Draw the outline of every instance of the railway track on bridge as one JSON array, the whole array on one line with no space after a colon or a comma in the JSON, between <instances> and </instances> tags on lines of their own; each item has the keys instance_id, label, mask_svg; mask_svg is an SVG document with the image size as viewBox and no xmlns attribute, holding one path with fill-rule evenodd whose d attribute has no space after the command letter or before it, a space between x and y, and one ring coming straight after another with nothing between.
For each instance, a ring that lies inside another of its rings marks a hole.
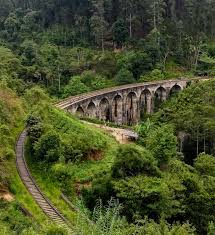
<instances>
[{"instance_id":1,"label":"railway track on bridge","mask_svg":"<svg viewBox=\"0 0 215 235\"><path fill-rule=\"evenodd\" d=\"M156 84L157 85L161 84L164 82L176 82L176 83L180 81L189 81L189 79L178 79L176 80L172 80L156 81L144 83L139 83L124 85L115 87L107 88L106 88L99 90L75 96L69 97L60 102L56 103L56 107L63 109L67 108L67 106L84 100L98 96L109 93L114 92L121 90L121 91L123 90L135 88L140 87L145 87Z\"/></svg>"},{"instance_id":2,"label":"railway track on bridge","mask_svg":"<svg viewBox=\"0 0 215 235\"><path fill-rule=\"evenodd\" d=\"M25 141L27 136L27 132L28 131L24 130L19 137L16 146L16 165L21 179L25 186L36 202L42 210L52 221L61 226L66 227L67 227L70 231L71 227L69 223L60 212L56 209L42 192L36 183L31 175L26 163L25 159L24 154Z\"/></svg>"}]
</instances>

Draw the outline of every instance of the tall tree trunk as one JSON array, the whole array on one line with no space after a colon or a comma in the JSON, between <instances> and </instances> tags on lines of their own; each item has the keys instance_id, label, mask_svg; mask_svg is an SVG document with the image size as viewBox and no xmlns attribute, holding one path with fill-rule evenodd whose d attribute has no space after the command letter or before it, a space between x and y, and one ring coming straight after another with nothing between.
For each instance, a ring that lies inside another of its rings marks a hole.
<instances>
[{"instance_id":1,"label":"tall tree trunk","mask_svg":"<svg viewBox=\"0 0 215 235\"><path fill-rule=\"evenodd\" d=\"M102 32L102 37L101 41L102 47L102 53L104 54L105 51L104 46L104 36Z\"/></svg>"},{"instance_id":2,"label":"tall tree trunk","mask_svg":"<svg viewBox=\"0 0 215 235\"><path fill-rule=\"evenodd\" d=\"M204 153L206 153L206 138L204 133Z\"/></svg>"},{"instance_id":3,"label":"tall tree trunk","mask_svg":"<svg viewBox=\"0 0 215 235\"><path fill-rule=\"evenodd\" d=\"M154 0L153 11L153 21L154 29L158 28L157 27L156 18L156 4Z\"/></svg>"},{"instance_id":4,"label":"tall tree trunk","mask_svg":"<svg viewBox=\"0 0 215 235\"><path fill-rule=\"evenodd\" d=\"M198 157L199 154L199 128L198 126L197 133L197 142L196 151Z\"/></svg>"},{"instance_id":5,"label":"tall tree trunk","mask_svg":"<svg viewBox=\"0 0 215 235\"><path fill-rule=\"evenodd\" d=\"M61 90L61 76L59 66L58 68L58 87L59 93Z\"/></svg>"},{"instance_id":6,"label":"tall tree trunk","mask_svg":"<svg viewBox=\"0 0 215 235\"><path fill-rule=\"evenodd\" d=\"M132 38L132 15L130 11L129 20L129 26L130 38Z\"/></svg>"},{"instance_id":7,"label":"tall tree trunk","mask_svg":"<svg viewBox=\"0 0 215 235\"><path fill-rule=\"evenodd\" d=\"M195 60L194 64L194 68L196 71L198 64L198 63L200 52L200 46L197 46L196 50L195 51L195 55L194 62Z\"/></svg>"}]
</instances>

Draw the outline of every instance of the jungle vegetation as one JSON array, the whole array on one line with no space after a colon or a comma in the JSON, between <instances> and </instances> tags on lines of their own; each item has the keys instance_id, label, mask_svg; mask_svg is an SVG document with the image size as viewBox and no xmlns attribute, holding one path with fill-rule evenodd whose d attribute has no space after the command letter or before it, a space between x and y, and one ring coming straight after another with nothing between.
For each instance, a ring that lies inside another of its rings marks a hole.
<instances>
[{"instance_id":1,"label":"jungle vegetation","mask_svg":"<svg viewBox=\"0 0 215 235\"><path fill-rule=\"evenodd\" d=\"M26 145L26 156L31 172L43 191L73 225L74 234L113 235L118 234L137 235L185 235L206 234L211 235L215 233L215 157L215 84L213 80L202 82L194 82L182 92L163 104L156 114L144 117L141 123L133 128L138 132L140 137L136 143L122 146L106 133L87 124L55 108L53 102L69 96L112 86L131 83L187 77L204 76L213 77L215 73L215 0L209 0L42 0L0 0L0 196L6 193L12 197L12 201L0 199L0 234L37 234L61 235L68 234L67 230L51 224L35 203L22 184L16 171L14 146L21 130L27 125L29 135ZM75 211L61 200L62 192L75 207Z\"/></svg>"}]
</instances>

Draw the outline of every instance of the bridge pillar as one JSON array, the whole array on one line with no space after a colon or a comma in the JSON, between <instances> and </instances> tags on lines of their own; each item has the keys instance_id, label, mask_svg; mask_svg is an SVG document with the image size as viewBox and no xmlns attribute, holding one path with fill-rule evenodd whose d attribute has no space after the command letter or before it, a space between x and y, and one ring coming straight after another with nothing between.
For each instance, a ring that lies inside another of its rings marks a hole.
<instances>
[{"instance_id":1,"label":"bridge pillar","mask_svg":"<svg viewBox=\"0 0 215 235\"><path fill-rule=\"evenodd\" d=\"M147 96L146 100L146 104L147 108L146 110L147 114L151 114L153 111L153 100L152 96Z\"/></svg>"},{"instance_id":2,"label":"bridge pillar","mask_svg":"<svg viewBox=\"0 0 215 235\"><path fill-rule=\"evenodd\" d=\"M130 92L127 96L125 100L125 124L129 125L136 124L138 123L139 117L139 112L138 99L137 95L133 92Z\"/></svg>"},{"instance_id":3,"label":"bridge pillar","mask_svg":"<svg viewBox=\"0 0 215 235\"><path fill-rule=\"evenodd\" d=\"M124 101L121 95L117 94L113 99L111 105L111 121L112 121L117 124L121 125L125 122L123 122L124 114L123 115L124 107Z\"/></svg>"}]
</instances>

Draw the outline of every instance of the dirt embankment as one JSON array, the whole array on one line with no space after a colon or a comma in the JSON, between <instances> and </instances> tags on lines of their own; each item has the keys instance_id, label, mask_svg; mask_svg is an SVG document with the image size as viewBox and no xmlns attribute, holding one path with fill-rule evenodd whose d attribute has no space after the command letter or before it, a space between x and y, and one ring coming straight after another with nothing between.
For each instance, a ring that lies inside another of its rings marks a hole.
<instances>
[{"instance_id":1,"label":"dirt embankment","mask_svg":"<svg viewBox=\"0 0 215 235\"><path fill-rule=\"evenodd\" d=\"M105 125L97 124L86 122L84 120L84 122L97 128L102 129L106 131L113 136L114 136L117 141L121 144L127 144L135 141L138 137L137 133L136 133L132 131L127 129L117 128L110 127Z\"/></svg>"}]
</instances>

